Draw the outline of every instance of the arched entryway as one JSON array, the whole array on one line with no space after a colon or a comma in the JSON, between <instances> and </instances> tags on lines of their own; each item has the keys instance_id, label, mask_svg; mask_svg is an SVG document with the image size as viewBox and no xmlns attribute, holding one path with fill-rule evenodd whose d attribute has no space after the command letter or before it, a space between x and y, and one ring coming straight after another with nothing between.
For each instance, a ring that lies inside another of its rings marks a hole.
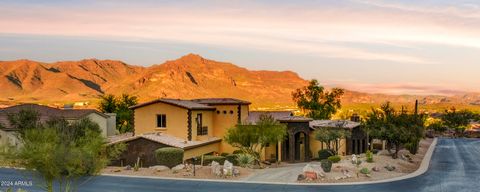
<instances>
[{"instance_id":1,"label":"arched entryway","mask_svg":"<svg viewBox=\"0 0 480 192\"><path fill-rule=\"evenodd\" d=\"M296 162L305 162L310 161L311 156L310 149L310 137L311 129L309 125L310 120L312 119L308 118L295 116L291 116L283 119L279 119L280 122L287 125L287 136L285 140L281 144L281 160L291 162L291 163Z\"/></svg>"},{"instance_id":2,"label":"arched entryway","mask_svg":"<svg viewBox=\"0 0 480 192\"><path fill-rule=\"evenodd\" d=\"M306 140L307 135L306 134L302 132L299 132L294 135L295 139L295 155L294 160L297 161L304 162L307 155L306 153L308 151L305 149L307 141Z\"/></svg>"},{"instance_id":3,"label":"arched entryway","mask_svg":"<svg viewBox=\"0 0 480 192\"><path fill-rule=\"evenodd\" d=\"M302 131L300 131L293 133L289 133L287 138L286 139L282 144L282 159L283 161L294 162L303 162L308 161L310 160L309 137L308 133L306 133Z\"/></svg>"}]
</instances>

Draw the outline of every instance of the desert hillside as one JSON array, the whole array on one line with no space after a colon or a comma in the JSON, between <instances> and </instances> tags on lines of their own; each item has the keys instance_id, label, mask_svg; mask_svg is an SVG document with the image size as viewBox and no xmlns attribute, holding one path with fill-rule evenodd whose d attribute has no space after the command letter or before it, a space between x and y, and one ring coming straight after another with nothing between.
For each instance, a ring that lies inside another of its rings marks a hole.
<instances>
[{"instance_id":1,"label":"desert hillside","mask_svg":"<svg viewBox=\"0 0 480 192\"><path fill-rule=\"evenodd\" d=\"M307 81L294 72L288 71L255 71L240 67L231 63L209 60L195 54L189 54L180 58L148 67L132 66L121 61L109 60L86 59L79 61L63 61L52 63L46 63L28 60L0 61L0 103L5 104L10 104L26 102L32 102L59 105L76 102L87 102L94 106L100 95L108 93L117 94L128 93L138 96L141 102L161 97L180 98L233 97L251 101L254 108L292 108L291 92L307 84ZM372 94L347 90L342 102L347 106L358 106L363 107L388 101L401 104L413 103L416 98L425 106L439 106L448 107L454 105L458 105L466 107L477 107L480 103L480 95L475 93L451 96L428 96Z\"/></svg>"},{"instance_id":2,"label":"desert hillside","mask_svg":"<svg viewBox=\"0 0 480 192\"><path fill-rule=\"evenodd\" d=\"M256 105L261 104L279 106L292 105L290 95L293 90L306 84L307 81L299 77L296 73L288 71L251 71L226 62L219 62L206 59L194 54L188 54L178 59L147 67L131 66L120 61L88 59L79 61L66 61L51 63L45 63L27 60L7 61L0 62L0 90L0 101L9 102L38 102L42 103L96 101L100 95L107 93L118 94L127 93L139 96L140 100L144 101L161 97L178 98L225 97L234 97L251 101Z\"/></svg>"}]
</instances>

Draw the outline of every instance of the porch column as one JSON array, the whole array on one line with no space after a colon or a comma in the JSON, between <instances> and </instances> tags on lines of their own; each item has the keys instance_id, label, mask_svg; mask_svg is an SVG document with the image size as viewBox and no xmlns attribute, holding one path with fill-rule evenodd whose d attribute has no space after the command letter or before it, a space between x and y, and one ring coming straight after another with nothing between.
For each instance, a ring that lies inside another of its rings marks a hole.
<instances>
[{"instance_id":1,"label":"porch column","mask_svg":"<svg viewBox=\"0 0 480 192\"><path fill-rule=\"evenodd\" d=\"M305 141L304 147L305 145L305 160L306 162L310 161L310 149L309 144L310 146L309 138L309 134L306 134L305 132L305 139L304 143Z\"/></svg>"},{"instance_id":2,"label":"porch column","mask_svg":"<svg viewBox=\"0 0 480 192\"><path fill-rule=\"evenodd\" d=\"M282 142L278 142L277 145L277 161L283 161L283 159L282 156L283 158L282 149L283 147Z\"/></svg>"},{"instance_id":3,"label":"porch column","mask_svg":"<svg viewBox=\"0 0 480 192\"><path fill-rule=\"evenodd\" d=\"M296 149L295 142L295 138L293 133L290 133L289 136L289 154L288 152L289 157L289 161L293 163L295 160L295 147Z\"/></svg>"}]
</instances>

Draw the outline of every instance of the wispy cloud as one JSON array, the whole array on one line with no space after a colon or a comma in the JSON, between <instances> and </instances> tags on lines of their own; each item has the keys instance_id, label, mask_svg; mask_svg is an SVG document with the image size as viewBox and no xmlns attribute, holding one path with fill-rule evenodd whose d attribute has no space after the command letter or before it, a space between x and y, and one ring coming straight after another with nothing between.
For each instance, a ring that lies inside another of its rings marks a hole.
<instances>
[{"instance_id":1,"label":"wispy cloud","mask_svg":"<svg viewBox=\"0 0 480 192\"><path fill-rule=\"evenodd\" d=\"M424 6L419 5L418 3L414 5L410 5L393 1L373 0L354 0L355 2L385 8L395 9L403 11L414 12L424 14L435 14L440 15L453 16L465 18L480 19L480 4L475 4L471 2L451 1L446 1L452 4L442 4L442 2L436 2L442 5L437 5L431 2Z\"/></svg>"},{"instance_id":2,"label":"wispy cloud","mask_svg":"<svg viewBox=\"0 0 480 192\"><path fill-rule=\"evenodd\" d=\"M328 9L297 8L294 15L284 14L285 8L274 11L265 10L261 7L253 7L248 12L243 9L192 9L186 10L179 7L171 7L149 8L144 7L120 8L108 10L86 9L76 8L60 10L44 7L18 10L5 6L0 9L2 13L0 17L0 32L18 34L36 34L98 37L137 41L167 40L172 41L254 49L272 50L290 53L294 52L314 54L321 57L340 58L360 60L375 60L393 62L417 64L431 64L437 62L432 59L399 52L390 52L373 50L366 48L349 46L348 43L357 43L376 44L380 42L392 44L400 44L424 42L441 43L451 43L466 42L465 45L480 46L479 38L473 38L433 35L429 29L418 26L400 27L393 28L384 21L373 16L351 13L347 10L332 11ZM348 42L343 45L336 44L336 42Z\"/></svg>"},{"instance_id":3,"label":"wispy cloud","mask_svg":"<svg viewBox=\"0 0 480 192\"><path fill-rule=\"evenodd\" d=\"M331 86L340 87L356 91L374 93L378 93L396 95L412 94L415 95L439 95L450 96L464 93L467 91L464 89L445 89L446 85L441 85L418 83L370 83L348 82L331 82L327 85Z\"/></svg>"},{"instance_id":4,"label":"wispy cloud","mask_svg":"<svg viewBox=\"0 0 480 192\"><path fill-rule=\"evenodd\" d=\"M477 53L480 49L480 10L478 3L457 1L400 1L371 0L325 1L237 1L176 1L172 0L160 1L135 1L117 0L95 1L55 1L47 3L38 3L28 0L0 2L0 34L12 34L17 36L18 47L24 46L21 35L41 37L46 36L100 40L127 41L128 47L115 53L122 53L121 58L127 57L139 59L138 52L148 52L154 56L149 61L157 59L155 54L166 53L156 47L142 46L151 43L191 46L181 50L195 51L201 44L210 48L223 58L232 58L221 55L230 50L241 51L244 55L232 55L252 63L250 67L261 64L267 60L272 63L277 62L286 67L281 69L292 69L309 78L328 79L337 80L352 77L357 81L349 82L359 88L376 92L382 89L390 93L419 92L447 93L445 82L451 82L452 86L480 90L480 83L475 72L480 69L476 61L480 60ZM391 85L399 82L412 82L417 88L411 86ZM262 55L261 60L255 60L250 53ZM69 47L59 42L57 50ZM88 45L81 44L77 49L88 49ZM0 48L10 46L0 41ZM273 63L269 69L276 69ZM117 43L109 46L122 46ZM36 51L34 55L42 55Z\"/></svg>"}]
</instances>

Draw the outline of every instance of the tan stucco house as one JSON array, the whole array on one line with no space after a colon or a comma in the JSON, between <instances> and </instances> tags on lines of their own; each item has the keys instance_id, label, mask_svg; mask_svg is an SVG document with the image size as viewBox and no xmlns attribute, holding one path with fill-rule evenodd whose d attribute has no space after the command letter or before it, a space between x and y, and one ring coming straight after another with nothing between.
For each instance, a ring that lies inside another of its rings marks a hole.
<instances>
[{"instance_id":1,"label":"tan stucco house","mask_svg":"<svg viewBox=\"0 0 480 192\"><path fill-rule=\"evenodd\" d=\"M134 111L134 136L117 139L121 136L111 138L111 143L122 142L128 143L128 154L123 154L120 161L128 164L139 157L145 161L144 164L154 163L152 155L154 149L163 146L169 146L183 148L185 151L184 159L189 159L201 155L214 152L233 152L235 149L226 143L222 141L223 136L228 128L234 127L238 123L245 121L248 116L250 102L237 99L227 98L213 98L186 100L162 98L131 107Z\"/></svg>"},{"instance_id":2,"label":"tan stucco house","mask_svg":"<svg viewBox=\"0 0 480 192\"><path fill-rule=\"evenodd\" d=\"M364 136L359 129L360 123L349 121L319 121L308 118L293 115L292 111L249 111L250 102L232 98L214 98L186 100L162 98L131 107L134 111L134 134L112 137L111 143L123 142L127 143L127 150L115 164L127 165L136 162L137 158L141 159L144 165L155 165L153 151L159 148L168 146L181 148L185 150L184 160L210 153L231 153L237 149L222 140L227 130L240 123L256 123L262 114L269 114L278 121L287 125L288 135L283 142L269 145L261 155L264 160L272 159L292 162L307 161L318 156L317 151L325 147L319 141L315 140L313 130L322 127L339 127L343 129L350 129L355 137L342 140L340 154L360 153L367 149Z\"/></svg>"}]
</instances>

